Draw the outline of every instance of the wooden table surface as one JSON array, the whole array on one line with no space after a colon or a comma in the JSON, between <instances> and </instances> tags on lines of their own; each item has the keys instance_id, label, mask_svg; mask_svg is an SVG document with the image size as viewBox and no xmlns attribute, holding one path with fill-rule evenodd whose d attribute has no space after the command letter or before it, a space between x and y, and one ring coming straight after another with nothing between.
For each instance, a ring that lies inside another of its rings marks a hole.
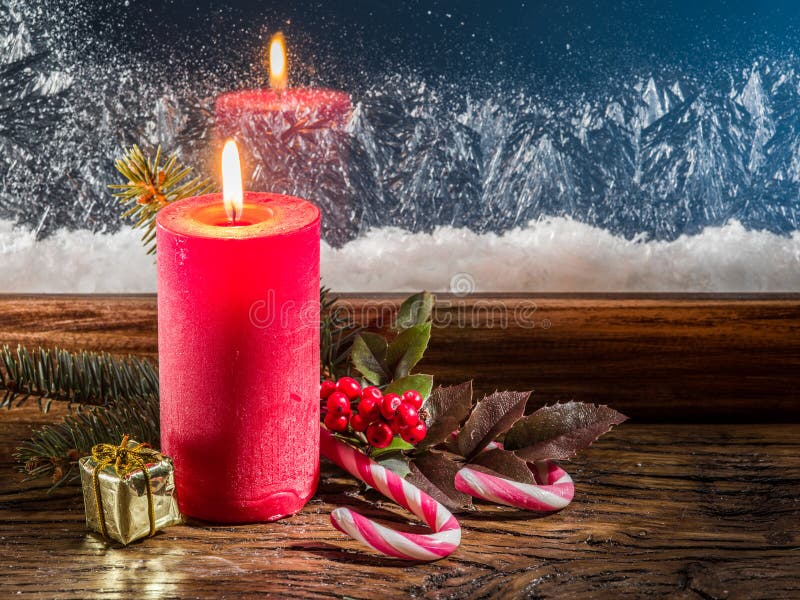
<instances>
[{"instance_id":1,"label":"wooden table surface","mask_svg":"<svg viewBox=\"0 0 800 600\"><path fill-rule=\"evenodd\" d=\"M67 409L60 405L44 416L33 403L0 414L0 598L27 596L46 598L242 598L264 593L277 597L377 598L412 597L435 598L643 598L800 598L800 427L792 423L625 423L565 467L576 481L576 500L562 512L540 518L511 509L481 504L476 512L462 517L463 545L452 557L430 564L410 564L376 556L331 527L327 515L335 506L346 505L400 527L414 527L413 519L390 503L359 494L354 481L325 464L318 495L298 516L270 525L216 526L195 522L165 530L155 537L121 549L109 549L85 530L82 499L74 486L46 494L47 482L23 482L10 454L38 426L62 418ZM15 321L7 312L0 317L0 332L27 343L46 340L39 331L27 338L19 327L36 327L23 319ZM94 334L111 340L115 326L97 327L97 311L73 316L72 333L81 329L80 323L92 322ZM48 343L70 340L51 330ZM143 329L153 325L142 316Z\"/></svg>"}]
</instances>

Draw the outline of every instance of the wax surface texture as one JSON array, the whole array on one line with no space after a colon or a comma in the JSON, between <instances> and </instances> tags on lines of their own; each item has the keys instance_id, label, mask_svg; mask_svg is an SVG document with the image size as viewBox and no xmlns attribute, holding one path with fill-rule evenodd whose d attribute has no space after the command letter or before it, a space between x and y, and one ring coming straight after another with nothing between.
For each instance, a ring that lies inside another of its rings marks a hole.
<instances>
[{"instance_id":1,"label":"wax surface texture","mask_svg":"<svg viewBox=\"0 0 800 600\"><path fill-rule=\"evenodd\" d=\"M351 96L345 92L321 88L291 88L280 92L269 89L256 89L232 91L221 95L215 100L215 109L217 128L225 132L237 129L242 118L249 118L255 115L267 116L272 115L279 115L292 121L310 116L316 119L324 119L329 121L331 126L343 125L350 116L351 106Z\"/></svg>"},{"instance_id":2,"label":"wax surface texture","mask_svg":"<svg viewBox=\"0 0 800 600\"><path fill-rule=\"evenodd\" d=\"M162 451L173 458L179 505L185 515L216 522L268 522L299 511L315 492L319 469L319 210L306 200L273 194L245 193L241 226L226 226L219 193L182 200L161 209L157 218L160 400Z\"/></svg>"}]
</instances>

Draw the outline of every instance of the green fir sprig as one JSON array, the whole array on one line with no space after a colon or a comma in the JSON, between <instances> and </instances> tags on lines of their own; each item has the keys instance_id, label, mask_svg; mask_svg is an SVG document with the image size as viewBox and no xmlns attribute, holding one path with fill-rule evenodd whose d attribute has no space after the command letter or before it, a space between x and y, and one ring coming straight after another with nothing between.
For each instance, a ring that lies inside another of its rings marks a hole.
<instances>
[{"instance_id":1,"label":"green fir sprig","mask_svg":"<svg viewBox=\"0 0 800 600\"><path fill-rule=\"evenodd\" d=\"M51 490L65 483L71 483L79 479L78 461L81 457L89 455L93 446L100 443L118 443L125 434L138 441L145 441L159 448L159 403L157 393L143 396L127 396L116 405L88 407L66 417L59 423L43 426L18 448L14 456L21 464L20 470L26 473L29 479L49 477L52 483Z\"/></svg>"},{"instance_id":2,"label":"green fir sprig","mask_svg":"<svg viewBox=\"0 0 800 600\"><path fill-rule=\"evenodd\" d=\"M145 229L141 239L149 254L155 254L155 218L158 211L169 203L185 198L215 191L217 187L210 179L200 176L192 176L193 169L178 162L177 155L172 155L162 161L162 148L158 147L153 158L148 156L135 144L125 152L123 156L115 162L116 169L127 179L126 183L109 185L115 191L114 195L124 205L130 205L129 209L123 214L122 218L134 217L134 228Z\"/></svg>"},{"instance_id":3,"label":"green fir sprig","mask_svg":"<svg viewBox=\"0 0 800 600\"><path fill-rule=\"evenodd\" d=\"M117 358L106 353L82 352L70 352L59 348L49 349L39 348L32 352L20 346L13 350L6 344L0 352L0 389L3 393L0 408L18 406L32 398L36 399L41 410L47 412L53 400L92 405L106 405L137 396L158 396L158 373L149 361L135 357Z\"/></svg>"},{"instance_id":4,"label":"green fir sprig","mask_svg":"<svg viewBox=\"0 0 800 600\"><path fill-rule=\"evenodd\" d=\"M30 478L50 477L54 487L77 478L77 459L88 454L95 444L119 440L126 432L138 439L157 444L159 432L158 407L158 372L148 360L134 357L118 358L106 353L70 352L59 348L30 351L20 346L13 350L7 344L0 352L0 388L3 392L0 407L18 407L28 400L36 399L40 410L47 413L53 401L60 401L75 405L76 410L57 424L44 426L18 448L15 455Z\"/></svg>"},{"instance_id":5,"label":"green fir sprig","mask_svg":"<svg viewBox=\"0 0 800 600\"><path fill-rule=\"evenodd\" d=\"M354 342L364 329L353 322L345 309L331 293L329 288L323 286L320 291L320 344L321 378L338 378L350 374L351 370L350 358Z\"/></svg>"}]
</instances>

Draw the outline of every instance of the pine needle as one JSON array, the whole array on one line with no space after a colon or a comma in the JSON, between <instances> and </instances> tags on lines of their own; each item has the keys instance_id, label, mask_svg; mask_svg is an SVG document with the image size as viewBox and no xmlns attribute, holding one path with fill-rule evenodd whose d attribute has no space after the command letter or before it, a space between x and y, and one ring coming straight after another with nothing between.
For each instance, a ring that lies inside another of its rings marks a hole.
<instances>
[{"instance_id":1,"label":"pine needle","mask_svg":"<svg viewBox=\"0 0 800 600\"><path fill-rule=\"evenodd\" d=\"M92 405L107 405L136 396L158 395L158 373L148 360L134 357L117 358L105 353L83 352L70 352L59 348L49 349L39 348L32 353L19 345L14 351L6 344L0 352L0 404L0 408L19 406L29 399L36 398L41 411L47 412L53 400Z\"/></svg>"},{"instance_id":2,"label":"pine needle","mask_svg":"<svg viewBox=\"0 0 800 600\"><path fill-rule=\"evenodd\" d=\"M100 443L117 443L126 434L136 441L147 442L157 449L160 443L158 395L128 397L117 405L89 407L67 416L62 422L42 427L18 448L14 456L21 464L20 470L28 475L28 480L49 476L52 483L51 490L64 484L76 482L79 478L78 461L81 457L89 455L93 446Z\"/></svg>"},{"instance_id":3,"label":"pine needle","mask_svg":"<svg viewBox=\"0 0 800 600\"><path fill-rule=\"evenodd\" d=\"M321 377L335 379L350 374L350 353L354 340L364 328L356 325L341 305L337 305L338 299L331 294L329 288L322 287L320 291L321 316L320 335Z\"/></svg>"},{"instance_id":4,"label":"pine needle","mask_svg":"<svg viewBox=\"0 0 800 600\"><path fill-rule=\"evenodd\" d=\"M189 197L209 193L217 190L216 186L210 179L200 176L192 177L193 169L178 162L177 156L173 155L162 161L162 148L158 147L154 157L150 158L140 149L137 144L126 151L122 158L115 161L115 168L126 178L127 183L109 185L110 189L117 190L113 195L123 204L131 207L121 216L125 218L132 217L134 221L134 228L143 229L142 241L150 255L155 253L155 219L158 211L169 203Z\"/></svg>"}]
</instances>

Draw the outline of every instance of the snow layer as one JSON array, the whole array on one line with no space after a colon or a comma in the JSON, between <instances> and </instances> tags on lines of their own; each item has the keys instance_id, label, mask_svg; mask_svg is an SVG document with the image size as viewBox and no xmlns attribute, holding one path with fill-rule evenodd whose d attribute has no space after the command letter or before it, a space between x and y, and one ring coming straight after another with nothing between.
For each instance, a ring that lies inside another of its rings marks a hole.
<instances>
[{"instance_id":1,"label":"snow layer","mask_svg":"<svg viewBox=\"0 0 800 600\"><path fill-rule=\"evenodd\" d=\"M736 221L671 241L626 240L602 229L561 217L542 220L499 234L479 234L463 228L439 227L432 233L412 233L396 228L377 228L338 249L322 243L323 282L337 291L413 291L423 289L464 293L475 291L581 292L767 292L800 291L800 231L785 237L764 231L747 230ZM112 234L60 230L44 240L36 241L33 232L0 220L0 292L125 293L156 291L154 258L146 255L139 241L139 233L127 228Z\"/></svg>"}]
</instances>

